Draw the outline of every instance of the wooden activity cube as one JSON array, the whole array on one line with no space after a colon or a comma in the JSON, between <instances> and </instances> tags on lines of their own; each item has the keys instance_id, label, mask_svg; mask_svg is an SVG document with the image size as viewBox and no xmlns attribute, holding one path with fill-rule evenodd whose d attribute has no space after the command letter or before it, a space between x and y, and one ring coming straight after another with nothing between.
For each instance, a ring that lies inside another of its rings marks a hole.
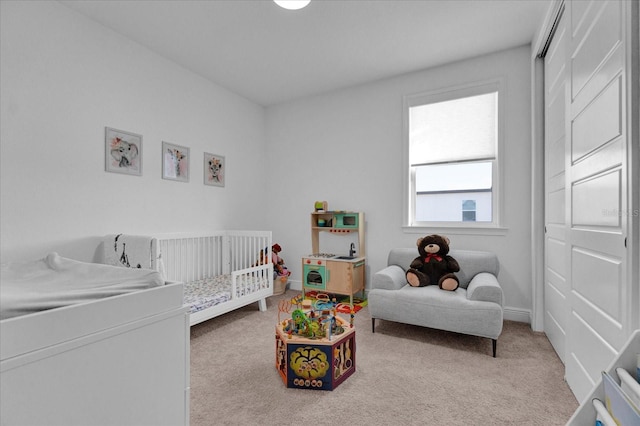
<instances>
[{"instance_id":1,"label":"wooden activity cube","mask_svg":"<svg viewBox=\"0 0 640 426\"><path fill-rule=\"evenodd\" d=\"M333 390L355 372L356 349L355 328L351 327L346 321L340 319L344 324L344 333L330 338L312 339L288 334L283 328L281 323L276 326L276 367L287 387L294 388L325 390Z\"/></svg>"}]
</instances>

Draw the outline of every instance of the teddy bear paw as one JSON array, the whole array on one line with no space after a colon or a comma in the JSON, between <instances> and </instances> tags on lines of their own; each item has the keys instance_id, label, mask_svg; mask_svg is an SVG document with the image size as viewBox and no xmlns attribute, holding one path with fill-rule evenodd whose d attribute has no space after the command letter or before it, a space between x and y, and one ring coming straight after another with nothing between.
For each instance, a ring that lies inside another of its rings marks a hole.
<instances>
[{"instance_id":1,"label":"teddy bear paw","mask_svg":"<svg viewBox=\"0 0 640 426\"><path fill-rule=\"evenodd\" d=\"M447 278L441 282L440 287L441 289L450 291L454 291L458 288L459 284L458 281L452 278Z\"/></svg>"},{"instance_id":2,"label":"teddy bear paw","mask_svg":"<svg viewBox=\"0 0 640 426\"><path fill-rule=\"evenodd\" d=\"M420 282L419 277L412 273L407 273L406 277L408 284L414 287L418 287L420 286Z\"/></svg>"}]
</instances>

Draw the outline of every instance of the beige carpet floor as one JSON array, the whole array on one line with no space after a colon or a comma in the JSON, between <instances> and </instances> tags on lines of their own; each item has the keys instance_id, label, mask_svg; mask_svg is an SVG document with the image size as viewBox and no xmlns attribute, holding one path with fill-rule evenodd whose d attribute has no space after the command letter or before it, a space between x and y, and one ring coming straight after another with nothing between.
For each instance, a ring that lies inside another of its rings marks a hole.
<instances>
[{"instance_id":1,"label":"beige carpet floor","mask_svg":"<svg viewBox=\"0 0 640 426\"><path fill-rule=\"evenodd\" d=\"M371 330L371 320L367 307L356 315L356 372L333 391L287 389L275 368L275 327L278 316L278 301L300 293L289 290L284 295L268 298L268 311L260 312L255 304L191 327L191 426L228 425L446 425L564 425L579 405L563 379L563 366L544 334L531 331L528 324L506 321L497 348L497 358L491 357L491 339L469 336L378 320L375 334Z\"/></svg>"}]
</instances>

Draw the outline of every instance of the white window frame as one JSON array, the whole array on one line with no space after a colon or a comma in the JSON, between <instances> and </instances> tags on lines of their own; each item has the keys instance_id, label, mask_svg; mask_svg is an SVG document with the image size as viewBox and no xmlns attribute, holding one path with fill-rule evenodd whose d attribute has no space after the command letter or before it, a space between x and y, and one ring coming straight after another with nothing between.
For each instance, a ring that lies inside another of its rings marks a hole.
<instances>
[{"instance_id":1,"label":"white window frame","mask_svg":"<svg viewBox=\"0 0 640 426\"><path fill-rule=\"evenodd\" d=\"M502 159L504 140L505 95L504 78L500 77L494 79L405 96L403 98L403 168L403 231L410 233L426 233L443 231L452 234L503 234L507 231L502 225L503 209L503 174ZM492 222L417 222L414 217L416 201L415 176L410 165L409 118L410 107L485 94L491 92L498 92L498 123L497 150L492 169Z\"/></svg>"}]
</instances>

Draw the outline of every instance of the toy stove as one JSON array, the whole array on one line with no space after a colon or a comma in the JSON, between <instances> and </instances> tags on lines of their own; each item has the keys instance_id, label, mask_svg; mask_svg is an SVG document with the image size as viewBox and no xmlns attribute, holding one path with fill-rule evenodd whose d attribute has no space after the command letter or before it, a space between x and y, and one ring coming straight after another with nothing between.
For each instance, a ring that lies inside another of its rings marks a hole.
<instances>
[{"instance_id":1,"label":"toy stove","mask_svg":"<svg viewBox=\"0 0 640 426\"><path fill-rule=\"evenodd\" d=\"M337 255L329 253L315 253L303 258L302 257L303 280L303 285L304 287L316 290L325 290L328 278L326 268L326 260L333 258Z\"/></svg>"}]
</instances>

